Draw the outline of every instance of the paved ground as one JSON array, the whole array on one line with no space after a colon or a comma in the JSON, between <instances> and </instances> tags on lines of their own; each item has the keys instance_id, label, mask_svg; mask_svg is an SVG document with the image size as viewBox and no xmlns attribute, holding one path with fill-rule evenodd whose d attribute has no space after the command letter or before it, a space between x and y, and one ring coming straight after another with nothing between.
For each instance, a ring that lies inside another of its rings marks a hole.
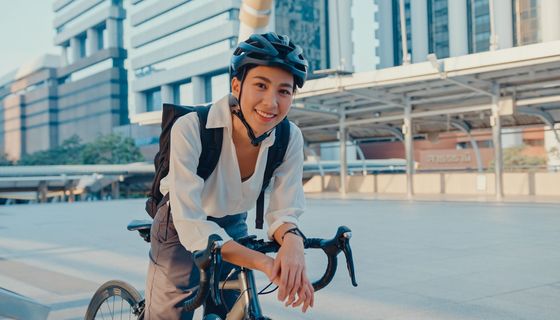
<instances>
[{"instance_id":1,"label":"paved ground","mask_svg":"<svg viewBox=\"0 0 560 320\"><path fill-rule=\"evenodd\" d=\"M308 211L302 221L303 228L309 236L333 236L338 225L346 225L353 229L352 241L358 276L359 288L351 287L343 263L331 286L316 294L316 307L305 315L293 310L284 309L271 295L263 298L263 308L273 319L432 319L456 320L461 319L560 319L560 204L456 202L309 199ZM128 281L142 289L146 267L148 246L136 235L124 229L130 219L145 217L142 200L106 202L0 207L0 286L34 298L52 307L49 319L82 319L90 297L99 285L107 280L116 278ZM320 253L308 253L310 268L317 277L323 265Z\"/></svg>"}]
</instances>

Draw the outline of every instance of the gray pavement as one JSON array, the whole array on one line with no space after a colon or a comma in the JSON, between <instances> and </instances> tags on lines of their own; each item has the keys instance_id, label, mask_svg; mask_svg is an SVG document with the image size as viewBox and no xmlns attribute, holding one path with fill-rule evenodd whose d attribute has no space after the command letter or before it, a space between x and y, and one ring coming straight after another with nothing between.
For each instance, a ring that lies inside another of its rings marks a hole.
<instances>
[{"instance_id":1,"label":"gray pavement","mask_svg":"<svg viewBox=\"0 0 560 320\"><path fill-rule=\"evenodd\" d=\"M262 298L263 308L272 319L447 319L560 319L560 204L471 202L360 200L356 199L319 199L308 199L308 209L302 220L302 227L310 237L332 237L338 225L348 225L353 231L352 243L359 287L351 287L343 261L331 285L316 294L316 306L305 315L296 310L283 308L271 295ZM35 299L51 307L50 319L82 319L90 297L100 284L111 279L125 280L142 290L147 262L148 245L135 234L124 229L130 220L145 217L142 200L114 201L86 203L8 206L0 206L0 286ZM310 277L318 277L325 266L320 252L308 252Z\"/></svg>"}]
</instances>

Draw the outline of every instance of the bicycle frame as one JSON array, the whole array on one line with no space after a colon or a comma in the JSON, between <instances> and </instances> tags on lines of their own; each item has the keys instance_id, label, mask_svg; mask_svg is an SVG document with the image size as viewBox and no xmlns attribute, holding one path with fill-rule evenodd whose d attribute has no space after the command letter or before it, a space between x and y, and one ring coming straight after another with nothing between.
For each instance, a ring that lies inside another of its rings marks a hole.
<instances>
[{"instance_id":1,"label":"bicycle frame","mask_svg":"<svg viewBox=\"0 0 560 320\"><path fill-rule=\"evenodd\" d=\"M230 280L226 282L220 282L220 288L224 290L236 290L240 291L240 295L228 314L227 315L225 320L241 320L250 319L248 320L259 319L263 316L261 307L258 298L258 294L256 290L256 284L252 269L240 268L238 279Z\"/></svg>"},{"instance_id":2,"label":"bicycle frame","mask_svg":"<svg viewBox=\"0 0 560 320\"><path fill-rule=\"evenodd\" d=\"M206 249L193 252L194 262L201 272L200 284L196 294L183 303L186 310L194 310L203 304L205 299L212 297L216 304L225 302L220 300L219 290L235 290L239 292L239 296L224 320L265 320L270 319L262 315L262 311L258 297L253 271L242 267L238 267L239 274L236 280L218 281L216 276L220 274L222 257L221 252L222 240L217 234L209 235L208 244ZM308 238L304 239L304 248L322 249L328 258L327 267L323 276L312 284L315 291L320 290L329 284L334 277L337 267L337 255L343 251L352 285L357 286L352 255L349 240L352 236L350 228L341 225L332 239ZM251 249L265 254L277 252L280 244L272 241L257 240L255 235L238 240L243 245ZM149 242L149 232L152 221L133 221L127 226L128 230L137 230L144 240ZM134 313L142 317L143 313L143 302L138 298L137 303L131 305L135 311ZM214 270L207 273L210 269Z\"/></svg>"}]
</instances>

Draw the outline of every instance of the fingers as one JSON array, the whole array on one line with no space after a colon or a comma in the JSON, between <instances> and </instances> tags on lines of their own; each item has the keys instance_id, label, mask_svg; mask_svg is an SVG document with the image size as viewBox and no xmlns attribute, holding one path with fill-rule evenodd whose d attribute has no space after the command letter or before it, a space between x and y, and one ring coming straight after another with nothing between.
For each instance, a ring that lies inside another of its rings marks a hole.
<instances>
[{"instance_id":1,"label":"fingers","mask_svg":"<svg viewBox=\"0 0 560 320\"><path fill-rule=\"evenodd\" d=\"M307 294L306 293L306 286L302 286L298 292L298 299L294 304L293 302L292 307L297 307L306 301Z\"/></svg>"},{"instance_id":2,"label":"fingers","mask_svg":"<svg viewBox=\"0 0 560 320\"><path fill-rule=\"evenodd\" d=\"M277 285L280 285L280 280L278 276L280 272L280 260L278 259L274 259L273 267L272 268L271 273L270 280Z\"/></svg>"},{"instance_id":3,"label":"fingers","mask_svg":"<svg viewBox=\"0 0 560 320\"><path fill-rule=\"evenodd\" d=\"M303 304L302 308L302 312L306 312L309 307L313 307L314 301L314 290L311 283L308 280L304 272L302 278L302 285L299 289L298 294L298 300L292 304L292 307L297 307Z\"/></svg>"},{"instance_id":4,"label":"fingers","mask_svg":"<svg viewBox=\"0 0 560 320\"><path fill-rule=\"evenodd\" d=\"M279 288L278 293L278 300L284 302L286 306L298 306L303 304L302 308L306 310L313 302L313 289L307 278L305 270L305 260L302 252L298 252L297 250L289 250L289 247L281 247L275 259L274 267L274 271L277 275Z\"/></svg>"},{"instance_id":5,"label":"fingers","mask_svg":"<svg viewBox=\"0 0 560 320\"><path fill-rule=\"evenodd\" d=\"M288 285L287 288L288 296L288 300L284 306L288 306L294 302L296 298L296 295L301 285L301 277L303 269L302 267L297 267L294 272L290 272Z\"/></svg>"},{"instance_id":6,"label":"fingers","mask_svg":"<svg viewBox=\"0 0 560 320\"><path fill-rule=\"evenodd\" d=\"M314 289L311 283L309 281L307 286L310 298L308 301L310 302L302 308L303 313L304 312L306 311L308 307L313 307L314 305Z\"/></svg>"},{"instance_id":7,"label":"fingers","mask_svg":"<svg viewBox=\"0 0 560 320\"><path fill-rule=\"evenodd\" d=\"M280 267L280 281L278 295L278 300L283 302L286 298L287 292L287 288L286 288L288 281L288 276L289 269Z\"/></svg>"},{"instance_id":8,"label":"fingers","mask_svg":"<svg viewBox=\"0 0 560 320\"><path fill-rule=\"evenodd\" d=\"M285 301L287 297L295 296L295 294L299 288L299 285L301 277L301 271L304 267L288 262L284 262L280 267L280 282L278 296L279 301Z\"/></svg>"}]
</instances>

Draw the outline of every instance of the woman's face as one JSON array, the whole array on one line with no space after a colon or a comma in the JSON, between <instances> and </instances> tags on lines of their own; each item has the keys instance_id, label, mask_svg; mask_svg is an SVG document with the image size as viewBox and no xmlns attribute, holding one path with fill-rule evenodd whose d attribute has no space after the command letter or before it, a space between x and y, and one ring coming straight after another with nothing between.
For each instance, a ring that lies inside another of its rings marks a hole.
<instances>
[{"instance_id":1,"label":"woman's face","mask_svg":"<svg viewBox=\"0 0 560 320\"><path fill-rule=\"evenodd\" d=\"M288 113L291 107L293 96L294 79L292 74L280 68L264 66L258 66L249 70L243 82L243 86L240 103L244 117L253 130L256 136L259 136L275 127ZM239 98L241 83L237 78L232 78L232 93L235 97Z\"/></svg>"}]
</instances>

